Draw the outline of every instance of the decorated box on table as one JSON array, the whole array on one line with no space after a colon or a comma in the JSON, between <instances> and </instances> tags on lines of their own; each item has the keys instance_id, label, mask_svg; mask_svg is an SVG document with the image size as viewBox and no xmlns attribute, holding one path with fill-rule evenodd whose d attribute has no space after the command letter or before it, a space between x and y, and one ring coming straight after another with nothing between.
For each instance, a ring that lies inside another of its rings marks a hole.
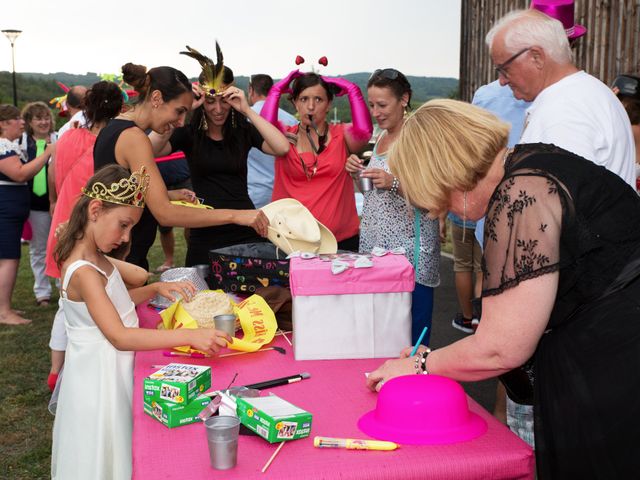
<instances>
[{"instance_id":1,"label":"decorated box on table","mask_svg":"<svg viewBox=\"0 0 640 480\"><path fill-rule=\"evenodd\" d=\"M162 423L169 428L195 423L199 421L198 415L211 401L211 397L204 395L200 395L188 404L178 404L165 401L153 400L152 398L145 395L143 400L144 404L144 412Z\"/></svg>"},{"instance_id":2,"label":"decorated box on table","mask_svg":"<svg viewBox=\"0 0 640 480\"><path fill-rule=\"evenodd\" d=\"M266 397L246 398L240 397L236 399L237 409L237 414L242 424L271 443L308 437L311 430L312 414L274 395L264 396Z\"/></svg>"},{"instance_id":3,"label":"decorated box on table","mask_svg":"<svg viewBox=\"0 0 640 480\"><path fill-rule=\"evenodd\" d=\"M145 402L147 397L150 401L154 401L168 402L178 404L188 404L199 395L211 387L211 368L207 366L203 366L177 363L172 363L165 366L144 379L144 387Z\"/></svg>"},{"instance_id":4,"label":"decorated box on table","mask_svg":"<svg viewBox=\"0 0 640 480\"><path fill-rule=\"evenodd\" d=\"M368 268L355 268L356 262L362 263L358 255L337 255L307 259L291 258L290 280L293 303L293 343L295 359L301 360L396 357L403 348L411 344L411 297L414 287L414 270L404 255L388 254L382 257L368 256L366 264L374 264ZM336 269L336 264L342 268Z\"/></svg>"},{"instance_id":5,"label":"decorated box on table","mask_svg":"<svg viewBox=\"0 0 640 480\"><path fill-rule=\"evenodd\" d=\"M286 253L277 250L272 243L252 243L250 244L241 244L209 251L211 267L211 273L208 281L211 288L241 294L251 294L261 287L274 286L289 287L289 262L286 258Z\"/></svg>"}]
</instances>

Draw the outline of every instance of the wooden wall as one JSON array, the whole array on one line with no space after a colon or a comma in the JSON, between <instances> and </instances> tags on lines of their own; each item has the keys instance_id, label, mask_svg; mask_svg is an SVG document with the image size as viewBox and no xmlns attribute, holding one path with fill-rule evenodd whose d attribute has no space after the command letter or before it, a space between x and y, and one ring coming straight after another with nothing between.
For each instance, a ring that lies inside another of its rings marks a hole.
<instances>
[{"instance_id":1,"label":"wooden wall","mask_svg":"<svg viewBox=\"0 0 640 480\"><path fill-rule=\"evenodd\" d=\"M578 40L574 53L576 65L609 85L618 73L640 72L640 0L575 0L575 22L587 27L587 33ZM471 100L476 89L496 79L485 38L492 25L505 14L516 9L528 8L531 0L462 0L461 5L460 92L460 98L467 101Z\"/></svg>"}]
</instances>

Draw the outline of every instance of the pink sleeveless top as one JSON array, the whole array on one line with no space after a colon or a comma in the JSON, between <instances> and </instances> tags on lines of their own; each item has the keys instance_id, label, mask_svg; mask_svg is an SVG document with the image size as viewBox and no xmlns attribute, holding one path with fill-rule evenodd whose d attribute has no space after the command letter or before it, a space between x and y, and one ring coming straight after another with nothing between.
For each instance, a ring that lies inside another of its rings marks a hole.
<instances>
[{"instance_id":1,"label":"pink sleeveless top","mask_svg":"<svg viewBox=\"0 0 640 480\"><path fill-rule=\"evenodd\" d=\"M55 231L59 224L68 221L71 213L81 193L82 188L94 172L93 149L97 137L83 127L67 131L57 144L55 158L55 167L56 189L58 197L53 216L47 244L46 259L46 275L55 278L60 278L60 270L53 258L53 252L57 242Z\"/></svg>"}]
</instances>

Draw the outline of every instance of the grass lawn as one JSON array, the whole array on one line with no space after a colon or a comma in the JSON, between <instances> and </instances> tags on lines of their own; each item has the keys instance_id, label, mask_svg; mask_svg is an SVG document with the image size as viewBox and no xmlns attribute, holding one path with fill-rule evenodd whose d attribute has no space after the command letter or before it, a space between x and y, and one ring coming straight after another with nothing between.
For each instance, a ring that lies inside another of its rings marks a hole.
<instances>
[{"instance_id":1,"label":"grass lawn","mask_svg":"<svg viewBox=\"0 0 640 480\"><path fill-rule=\"evenodd\" d=\"M0 479L38 479L50 477L51 433L54 418L47 410L50 394L46 382L50 366L49 343L51 326L57 307L57 290L49 307L37 307L32 291L33 277L29 264L28 246L23 246L22 257L17 281L13 296L13 308L24 311L24 317L34 320L32 324L24 326L14 326L0 325L0 371L4 372L0 379ZM160 265L164 259L158 237L148 256L152 270ZM176 245L175 262L181 265L184 261L185 245L181 229L175 229ZM91 392L87 392L87 398L91 400Z\"/></svg>"},{"instance_id":2,"label":"grass lawn","mask_svg":"<svg viewBox=\"0 0 640 480\"><path fill-rule=\"evenodd\" d=\"M22 257L17 281L13 296L13 308L25 312L24 316L33 320L32 324L24 326L12 326L0 325L0 371L5 372L0 378L0 464L0 479L37 479L50 477L51 432L54 418L47 410L50 394L46 382L50 366L49 347L50 331L54 315L57 309L57 290L49 307L37 307L32 290L33 278L29 263L28 247L23 246ZM182 229L174 229L176 241L175 265L183 264L186 249ZM153 270L164 261L158 236L149 254L150 265ZM442 246L443 251L451 252L450 240ZM87 392L87 398L91 399L91 392ZM154 274L152 281L157 280L158 276Z\"/></svg>"}]
</instances>

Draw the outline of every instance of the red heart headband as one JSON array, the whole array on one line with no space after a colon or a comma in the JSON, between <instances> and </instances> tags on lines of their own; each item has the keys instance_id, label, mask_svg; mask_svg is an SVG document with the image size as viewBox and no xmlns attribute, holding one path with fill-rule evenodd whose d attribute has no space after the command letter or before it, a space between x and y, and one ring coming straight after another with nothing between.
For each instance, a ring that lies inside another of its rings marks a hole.
<instances>
[{"instance_id":1,"label":"red heart headband","mask_svg":"<svg viewBox=\"0 0 640 480\"><path fill-rule=\"evenodd\" d=\"M322 56L318 61L318 64L322 65L326 67L328 64L328 60L326 56ZM295 61L295 65L300 65L305 62L305 60L302 56L298 55L297 54Z\"/></svg>"}]
</instances>

